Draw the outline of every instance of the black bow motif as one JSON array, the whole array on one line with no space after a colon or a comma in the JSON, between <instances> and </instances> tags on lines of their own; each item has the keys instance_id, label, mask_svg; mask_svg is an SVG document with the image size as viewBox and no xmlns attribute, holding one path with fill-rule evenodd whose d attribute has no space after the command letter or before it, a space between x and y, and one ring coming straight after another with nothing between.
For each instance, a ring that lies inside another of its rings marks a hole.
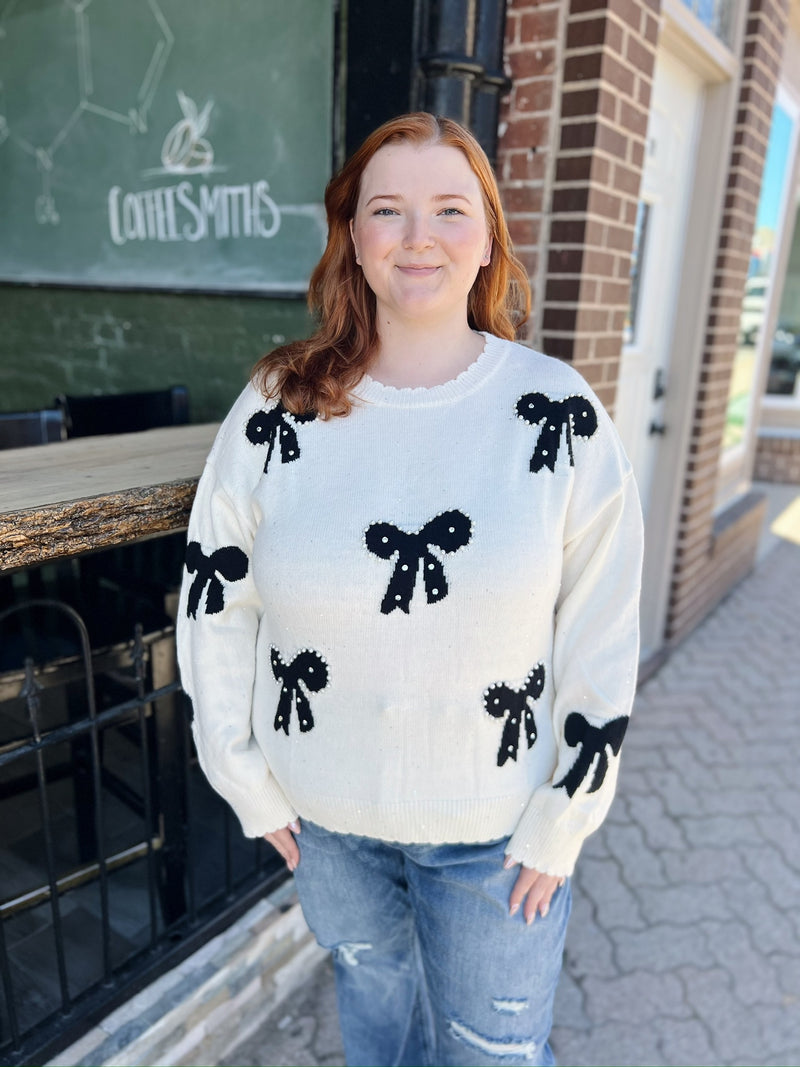
<instances>
[{"instance_id":1,"label":"black bow motif","mask_svg":"<svg viewBox=\"0 0 800 1067\"><path fill-rule=\"evenodd\" d=\"M497 756L497 765L501 768L510 758L516 762L522 724L524 722L528 750L532 748L537 738L537 732L532 709L529 702L538 700L542 693L545 679L545 668L541 662L529 672L522 687L516 689L504 683L498 683L491 686L484 692L484 706L488 714L496 718L507 716Z\"/></svg>"},{"instance_id":2,"label":"black bow motif","mask_svg":"<svg viewBox=\"0 0 800 1067\"><path fill-rule=\"evenodd\" d=\"M246 437L254 445L269 445L264 465L264 473L267 470L277 442L281 463L293 462L299 457L300 451L295 424L313 421L317 416L313 411L300 414L290 414L279 400L274 407L267 411L261 410L252 415L246 424Z\"/></svg>"},{"instance_id":3,"label":"black bow motif","mask_svg":"<svg viewBox=\"0 0 800 1067\"><path fill-rule=\"evenodd\" d=\"M451 510L434 517L415 533L408 533L387 522L374 523L366 530L365 543L369 551L386 561L397 555L393 572L381 604L381 612L388 615L398 607L408 615L420 562L423 566L424 585L428 604L438 602L446 596L449 588L441 560L430 550L434 547L451 554L470 542L472 527L471 520L459 510Z\"/></svg>"},{"instance_id":4,"label":"black bow motif","mask_svg":"<svg viewBox=\"0 0 800 1067\"><path fill-rule=\"evenodd\" d=\"M537 474L545 465L554 473L563 431L565 430L570 465L574 467L574 456L572 442L573 435L589 439L595 433L598 424L595 410L586 398L577 395L558 400L552 400L542 393L531 393L523 395L517 402L516 410L519 417L532 426L543 424L530 462L530 470Z\"/></svg>"},{"instance_id":5,"label":"black bow motif","mask_svg":"<svg viewBox=\"0 0 800 1067\"><path fill-rule=\"evenodd\" d=\"M323 658L315 651L306 649L299 652L289 665L284 662L276 647L271 647L271 664L275 679L283 684L274 721L275 731L282 729L288 737L292 706L296 707L300 731L308 733L315 725L309 700L304 688L313 693L318 692L325 688L328 682L328 668Z\"/></svg>"},{"instance_id":6,"label":"black bow motif","mask_svg":"<svg viewBox=\"0 0 800 1067\"><path fill-rule=\"evenodd\" d=\"M619 753L629 720L627 716L622 716L608 722L601 727L592 726L579 712L573 712L566 718L565 729L565 740L570 747L581 746L576 761L561 781L555 783L555 788L565 787L569 796L573 796L590 771L593 760L598 757L592 776L592 781L587 793L595 792L601 787L609 767L609 761L606 749L610 747L615 757Z\"/></svg>"},{"instance_id":7,"label":"black bow motif","mask_svg":"<svg viewBox=\"0 0 800 1067\"><path fill-rule=\"evenodd\" d=\"M187 616L196 619L201 597L204 587L208 584L205 606L205 614L216 614L224 609L224 588L217 574L229 582L241 581L247 574L249 566L248 556L236 546L221 547L206 557L198 541L188 542L186 554L186 567L189 574L197 573L188 593L187 608Z\"/></svg>"}]
</instances>

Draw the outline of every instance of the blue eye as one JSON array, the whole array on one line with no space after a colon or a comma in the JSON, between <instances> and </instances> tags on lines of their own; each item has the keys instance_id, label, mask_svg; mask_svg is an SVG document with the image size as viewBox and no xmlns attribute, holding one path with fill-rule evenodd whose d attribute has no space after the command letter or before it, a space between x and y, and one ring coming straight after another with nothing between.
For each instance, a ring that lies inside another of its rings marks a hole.
<instances>
[{"instance_id":1,"label":"blue eye","mask_svg":"<svg viewBox=\"0 0 800 1067\"><path fill-rule=\"evenodd\" d=\"M376 216L391 216L397 213L393 209L386 207L376 209L373 213Z\"/></svg>"},{"instance_id":2,"label":"blue eye","mask_svg":"<svg viewBox=\"0 0 800 1067\"><path fill-rule=\"evenodd\" d=\"M460 215L464 213L461 210L455 207L449 207L444 209L441 213L443 215Z\"/></svg>"}]
</instances>

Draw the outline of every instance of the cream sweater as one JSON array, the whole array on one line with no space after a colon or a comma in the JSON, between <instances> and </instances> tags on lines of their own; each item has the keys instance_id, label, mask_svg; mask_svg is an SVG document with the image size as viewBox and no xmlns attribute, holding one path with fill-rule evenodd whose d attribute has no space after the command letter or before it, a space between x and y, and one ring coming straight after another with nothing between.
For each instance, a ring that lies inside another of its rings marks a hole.
<instances>
[{"instance_id":1,"label":"cream sweater","mask_svg":"<svg viewBox=\"0 0 800 1067\"><path fill-rule=\"evenodd\" d=\"M507 851L517 860L551 874L570 874L583 841L605 817L615 788L619 751L632 704L637 666L642 527L636 487L612 423L587 385L568 365L489 335L480 358L455 380L433 388L395 389L365 377L356 390L358 404L347 418L294 417L248 385L222 425L200 481L189 527L187 565L177 626L181 677L194 706L193 731L201 764L213 787L232 805L249 837L280 828L299 814L331 830L406 843L480 842L511 836Z\"/></svg>"}]
</instances>

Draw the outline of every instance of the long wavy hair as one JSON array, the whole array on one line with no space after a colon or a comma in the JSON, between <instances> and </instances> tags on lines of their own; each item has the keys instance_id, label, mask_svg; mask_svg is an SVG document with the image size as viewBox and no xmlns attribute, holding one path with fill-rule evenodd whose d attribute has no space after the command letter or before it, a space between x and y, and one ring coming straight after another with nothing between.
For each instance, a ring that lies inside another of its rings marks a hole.
<instances>
[{"instance_id":1,"label":"long wavy hair","mask_svg":"<svg viewBox=\"0 0 800 1067\"><path fill-rule=\"evenodd\" d=\"M468 321L471 328L512 340L530 314L530 289L525 269L513 253L495 176L483 149L469 131L451 119L422 112L396 117L375 130L329 182L325 194L328 229L327 246L311 277L307 305L319 324L311 337L276 348L261 358L253 369L253 382L269 398L279 397L284 406L295 415L314 410L322 419L349 414L353 404L351 392L365 374L378 348L375 298L356 262L349 226L356 210L362 175L371 158L385 145L406 142L417 146L445 145L462 151L481 186L488 228L493 240L490 263L479 271L468 298Z\"/></svg>"}]
</instances>

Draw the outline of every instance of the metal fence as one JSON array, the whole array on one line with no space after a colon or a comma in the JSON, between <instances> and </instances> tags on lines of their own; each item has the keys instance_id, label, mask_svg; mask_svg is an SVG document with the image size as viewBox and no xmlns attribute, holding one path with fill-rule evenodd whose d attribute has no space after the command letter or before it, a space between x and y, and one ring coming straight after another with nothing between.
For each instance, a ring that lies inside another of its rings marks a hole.
<instances>
[{"instance_id":1,"label":"metal fence","mask_svg":"<svg viewBox=\"0 0 800 1067\"><path fill-rule=\"evenodd\" d=\"M189 707L176 676L173 628L144 633L138 624L131 639L93 652L84 620L73 608L57 600L39 599L0 612L0 636L10 628L21 649L30 646L26 636L36 635L39 657L20 655L20 666L0 672L0 1063L41 1063L74 1040L107 1013L220 930L284 877L282 865L264 842L245 840L227 806L210 790L197 764L189 727Z\"/></svg>"}]
</instances>

